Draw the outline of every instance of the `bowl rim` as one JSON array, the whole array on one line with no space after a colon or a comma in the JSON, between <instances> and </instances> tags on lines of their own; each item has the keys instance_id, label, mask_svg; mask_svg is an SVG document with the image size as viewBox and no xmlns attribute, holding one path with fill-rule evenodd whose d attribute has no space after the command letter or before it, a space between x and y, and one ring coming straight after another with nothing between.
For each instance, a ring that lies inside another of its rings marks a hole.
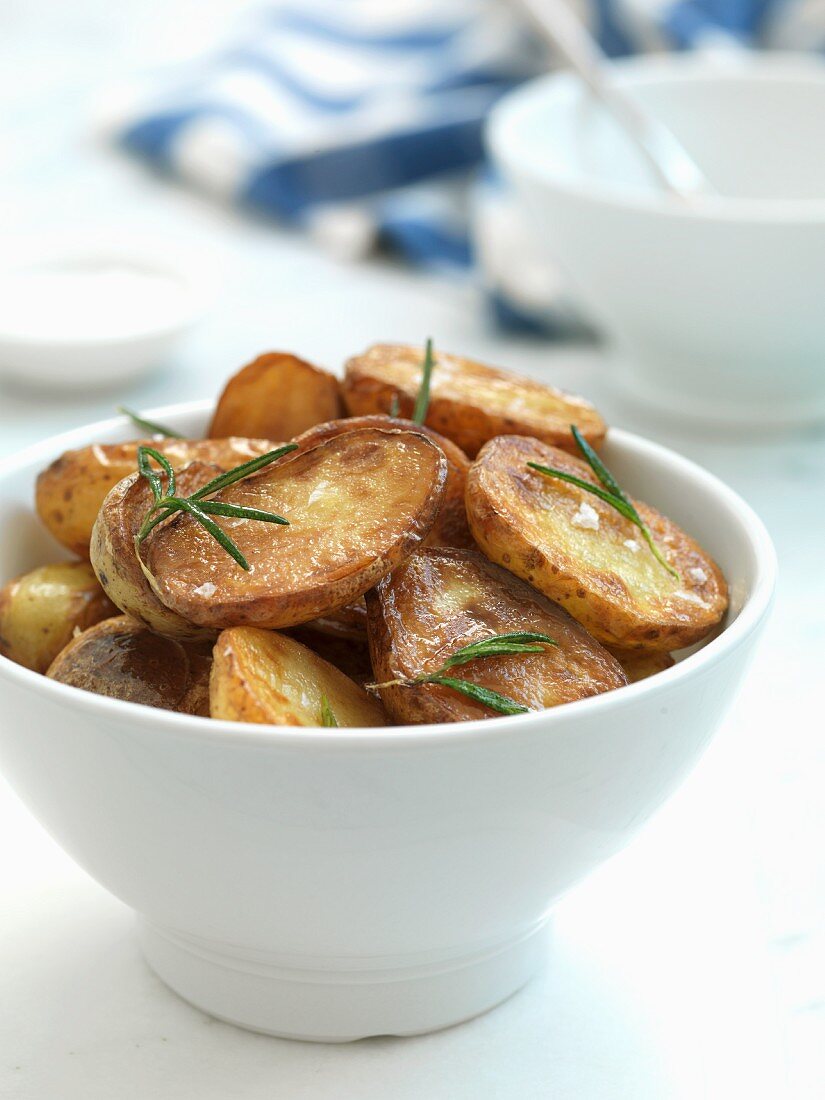
<instances>
[{"instance_id":1,"label":"bowl rim","mask_svg":"<svg viewBox=\"0 0 825 1100\"><path fill-rule=\"evenodd\" d=\"M462 722L364 728L287 727L241 723L188 715L95 695L49 679L0 655L0 677L7 677L25 689L40 690L58 706L68 706L139 729L166 732L211 743L264 746L305 750L403 749L501 739L521 732L542 730L546 736L569 721L635 705L644 697L665 694L683 681L700 678L709 667L725 660L755 631L770 610L775 588L777 567L776 551L765 525L748 503L722 480L693 461L664 446L618 427L607 431L619 445L689 476L720 502L746 536L755 560L754 586L735 620L698 650L657 675L612 691L528 714ZM51 460L66 449L87 445L130 424L127 416L115 416L52 436L0 461L0 485L27 465ZM146 417L160 422L208 412L215 406L212 400L199 400L148 409Z\"/></svg>"},{"instance_id":2,"label":"bowl rim","mask_svg":"<svg viewBox=\"0 0 825 1100\"><path fill-rule=\"evenodd\" d=\"M664 193L646 192L592 175L567 180L550 166L522 156L512 120L536 109L537 104L552 105L576 87L577 78L569 71L558 71L528 81L502 96L490 113L485 128L485 143L489 153L509 177L523 177L567 197L639 214L720 223L730 222L760 225L812 225L825 223L825 199L752 199L702 194L681 203ZM825 86L825 59L800 52L778 51L767 54L745 54L721 65L718 57L693 53L635 56L612 61L616 86L629 90L637 87L687 85L705 82L730 83L746 81L765 83L788 83Z\"/></svg>"}]
</instances>

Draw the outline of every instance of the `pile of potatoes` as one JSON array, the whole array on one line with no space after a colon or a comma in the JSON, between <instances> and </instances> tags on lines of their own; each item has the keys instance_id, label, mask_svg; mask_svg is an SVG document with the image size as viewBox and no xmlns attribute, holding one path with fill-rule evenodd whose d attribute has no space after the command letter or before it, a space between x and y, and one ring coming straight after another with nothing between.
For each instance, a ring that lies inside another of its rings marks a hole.
<instances>
[{"instance_id":1,"label":"pile of potatoes","mask_svg":"<svg viewBox=\"0 0 825 1100\"><path fill-rule=\"evenodd\" d=\"M245 571L193 517L181 511L158 524L139 546L134 539L153 503L151 486L137 471L138 443L98 444L65 453L39 475L36 511L55 539L80 560L44 566L12 581L0 591L0 655L52 678L98 694L203 717L288 726L373 726L493 718L497 711L447 685L422 682L461 647L503 634L538 631L556 642L534 651L476 658L455 674L534 711L621 687L671 666L671 652L701 641L720 623L727 606L727 585L717 565L692 538L650 505L635 504L675 576L657 561L633 524L603 500L568 482L543 476L527 463L551 466L598 485L590 466L578 456L570 425L597 449L605 436L606 424L588 401L455 355L436 354L425 424L410 421L421 381L423 349L380 344L347 361L343 380L288 353L265 354L232 376L218 402L206 440L147 439L175 468L179 494L190 495L220 473L291 441L296 448L260 471L220 491L213 500L279 513L288 526L236 518L215 519L250 564Z\"/></svg>"}]
</instances>

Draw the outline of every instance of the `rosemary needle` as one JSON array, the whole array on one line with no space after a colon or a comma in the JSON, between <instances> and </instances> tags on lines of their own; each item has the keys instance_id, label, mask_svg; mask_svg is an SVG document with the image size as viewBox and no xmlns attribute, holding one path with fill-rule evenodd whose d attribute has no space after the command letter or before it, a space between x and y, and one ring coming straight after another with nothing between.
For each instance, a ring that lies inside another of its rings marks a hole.
<instances>
[{"instance_id":1,"label":"rosemary needle","mask_svg":"<svg viewBox=\"0 0 825 1100\"><path fill-rule=\"evenodd\" d=\"M452 669L476 659L488 657L542 652L546 645L557 645L553 638L538 632L515 632L494 636L462 647L449 656L436 672L411 678L400 678L384 683L367 685L368 689L375 690L391 686L408 687L429 683L450 688L504 715L527 713L529 708L495 691L472 682L446 675Z\"/></svg>"},{"instance_id":2,"label":"rosemary needle","mask_svg":"<svg viewBox=\"0 0 825 1100\"><path fill-rule=\"evenodd\" d=\"M135 425L153 436L160 436L168 438L183 438L179 434L160 424L145 418L124 406L117 406L116 411L123 415L127 416Z\"/></svg>"},{"instance_id":3,"label":"rosemary needle","mask_svg":"<svg viewBox=\"0 0 825 1100\"><path fill-rule=\"evenodd\" d=\"M430 386L432 373L435 363L432 338L427 338L424 359L422 365L422 378L411 419L416 424L423 425L426 419L430 398Z\"/></svg>"}]
</instances>

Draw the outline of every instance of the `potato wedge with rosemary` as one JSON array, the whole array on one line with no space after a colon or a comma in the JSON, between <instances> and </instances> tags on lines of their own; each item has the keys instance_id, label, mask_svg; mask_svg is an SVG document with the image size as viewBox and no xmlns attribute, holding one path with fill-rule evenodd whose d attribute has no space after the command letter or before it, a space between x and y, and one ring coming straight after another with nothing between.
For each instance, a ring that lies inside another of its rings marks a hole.
<instances>
[{"instance_id":1,"label":"potato wedge with rosemary","mask_svg":"<svg viewBox=\"0 0 825 1100\"><path fill-rule=\"evenodd\" d=\"M98 622L118 614L118 610L107 597L89 564L85 562L62 562L37 568L5 585L0 592L0 654L17 663L40 673L44 673L58 653L68 644L77 630L84 630Z\"/></svg>"},{"instance_id":2,"label":"potato wedge with rosemary","mask_svg":"<svg viewBox=\"0 0 825 1100\"><path fill-rule=\"evenodd\" d=\"M622 666L629 683L634 683L638 682L674 666L675 662L672 656L668 653L660 651L624 651L608 647Z\"/></svg>"},{"instance_id":3,"label":"potato wedge with rosemary","mask_svg":"<svg viewBox=\"0 0 825 1100\"><path fill-rule=\"evenodd\" d=\"M258 357L231 377L219 399L207 434L212 438L240 435L261 438L289 439L316 424L343 416L343 405L338 378L290 353L271 352Z\"/></svg>"},{"instance_id":4,"label":"potato wedge with rosemary","mask_svg":"<svg viewBox=\"0 0 825 1100\"><path fill-rule=\"evenodd\" d=\"M138 441L118 444L99 444L65 452L38 476L36 487L36 509L43 523L56 540L79 557L88 558L92 529L99 510L108 492L121 480L136 470ZM236 438L213 440L185 440L171 438L147 443L165 455L176 469L195 461L212 463L223 469L230 469L247 460L274 449L278 444L264 439Z\"/></svg>"},{"instance_id":5,"label":"potato wedge with rosemary","mask_svg":"<svg viewBox=\"0 0 825 1100\"><path fill-rule=\"evenodd\" d=\"M447 462L439 448L421 434L367 429L338 436L222 491L213 498L215 504L272 511L288 520L288 526L224 517L214 520L221 532L232 540L250 568L245 572L208 530L190 515L177 515L152 531L143 544L141 558L159 600L187 620L210 629L248 624L273 629L289 627L325 616L353 602L408 556L427 537L438 513L446 479Z\"/></svg>"},{"instance_id":6,"label":"potato wedge with rosemary","mask_svg":"<svg viewBox=\"0 0 825 1100\"><path fill-rule=\"evenodd\" d=\"M239 627L222 631L215 646L210 688L210 709L213 718L233 721L297 727L335 725L346 727L373 727L387 724L387 718L380 703L336 668L294 639L279 633L248 627Z\"/></svg>"},{"instance_id":7,"label":"potato wedge with rosemary","mask_svg":"<svg viewBox=\"0 0 825 1100\"><path fill-rule=\"evenodd\" d=\"M523 582L476 551L424 547L367 594L370 651L381 698L389 714L398 722L408 723L468 721L508 713L543 709L622 687L627 681L619 663L563 610ZM459 649L508 634L510 642L498 655L484 656L449 667ZM415 681L440 675L481 690L476 698L449 684ZM512 706L485 704L488 693L496 695ZM552 639L556 644L538 641L535 636Z\"/></svg>"},{"instance_id":8,"label":"potato wedge with rosemary","mask_svg":"<svg viewBox=\"0 0 825 1100\"><path fill-rule=\"evenodd\" d=\"M49 678L96 694L164 709L188 713L207 714L205 684L212 662L202 650L192 649L174 639L157 636L128 616L120 616L99 623L75 637L56 657L46 673Z\"/></svg>"},{"instance_id":9,"label":"potato wedge with rosemary","mask_svg":"<svg viewBox=\"0 0 825 1100\"><path fill-rule=\"evenodd\" d=\"M576 424L588 440L596 446L603 438L606 430L604 421L592 405L584 399L543 384L461 357L436 352L430 384L426 424L452 441L468 455L473 456L487 440L505 433L530 435L564 447L570 446L570 423ZM351 416L389 412L396 398L401 416L411 416L421 383L425 350L417 347L380 344L347 361L343 386L344 400Z\"/></svg>"},{"instance_id":10,"label":"potato wedge with rosemary","mask_svg":"<svg viewBox=\"0 0 825 1100\"><path fill-rule=\"evenodd\" d=\"M99 511L92 533L90 548L91 564L104 591L119 609L158 634L181 639L197 638L216 633L194 625L163 604L154 592L145 575L135 549L135 539L146 516L153 504L153 496L148 482L138 473L133 473L118 483L107 495ZM178 491L185 495L191 494L222 472L219 467L195 461L177 473Z\"/></svg>"},{"instance_id":11,"label":"potato wedge with rosemary","mask_svg":"<svg viewBox=\"0 0 825 1100\"><path fill-rule=\"evenodd\" d=\"M693 539L666 517L647 505L632 501L666 564L662 564L647 545L638 527L608 503L581 487L541 474L527 464L532 463L554 469L600 488L599 481L587 463L534 439L504 435L486 444L471 467L467 483L467 511L474 538L488 556L562 605L602 643L620 648L670 651L702 640L721 619L727 607L727 587L719 567Z\"/></svg>"},{"instance_id":12,"label":"potato wedge with rosemary","mask_svg":"<svg viewBox=\"0 0 825 1100\"><path fill-rule=\"evenodd\" d=\"M417 424L412 421L378 414L346 418L319 424L295 438L301 449L307 449L321 442L346 432L371 427L386 430L417 431L432 439L444 452L447 462L447 477L442 505L435 523L427 539L427 545L441 545L471 548L475 546L467 521L465 503L465 491L466 475L470 465L468 457L450 440L427 426Z\"/></svg>"}]
</instances>

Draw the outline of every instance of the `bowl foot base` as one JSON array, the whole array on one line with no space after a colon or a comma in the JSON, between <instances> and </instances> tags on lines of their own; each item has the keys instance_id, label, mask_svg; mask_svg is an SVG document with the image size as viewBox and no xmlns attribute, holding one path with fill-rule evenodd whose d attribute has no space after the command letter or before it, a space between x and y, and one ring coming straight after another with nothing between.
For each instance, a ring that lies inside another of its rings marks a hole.
<instances>
[{"instance_id":1,"label":"bowl foot base","mask_svg":"<svg viewBox=\"0 0 825 1100\"><path fill-rule=\"evenodd\" d=\"M467 954L427 958L410 965L403 957L353 961L314 959L302 967L283 965L278 960L187 936L139 919L139 938L147 962L166 984L187 1001L211 1015L244 1028L285 1038L330 1042L345 1042L378 1035L413 1035L441 1029L467 1020L497 1005L521 988L540 966L545 955L546 921L503 943Z\"/></svg>"}]
</instances>

